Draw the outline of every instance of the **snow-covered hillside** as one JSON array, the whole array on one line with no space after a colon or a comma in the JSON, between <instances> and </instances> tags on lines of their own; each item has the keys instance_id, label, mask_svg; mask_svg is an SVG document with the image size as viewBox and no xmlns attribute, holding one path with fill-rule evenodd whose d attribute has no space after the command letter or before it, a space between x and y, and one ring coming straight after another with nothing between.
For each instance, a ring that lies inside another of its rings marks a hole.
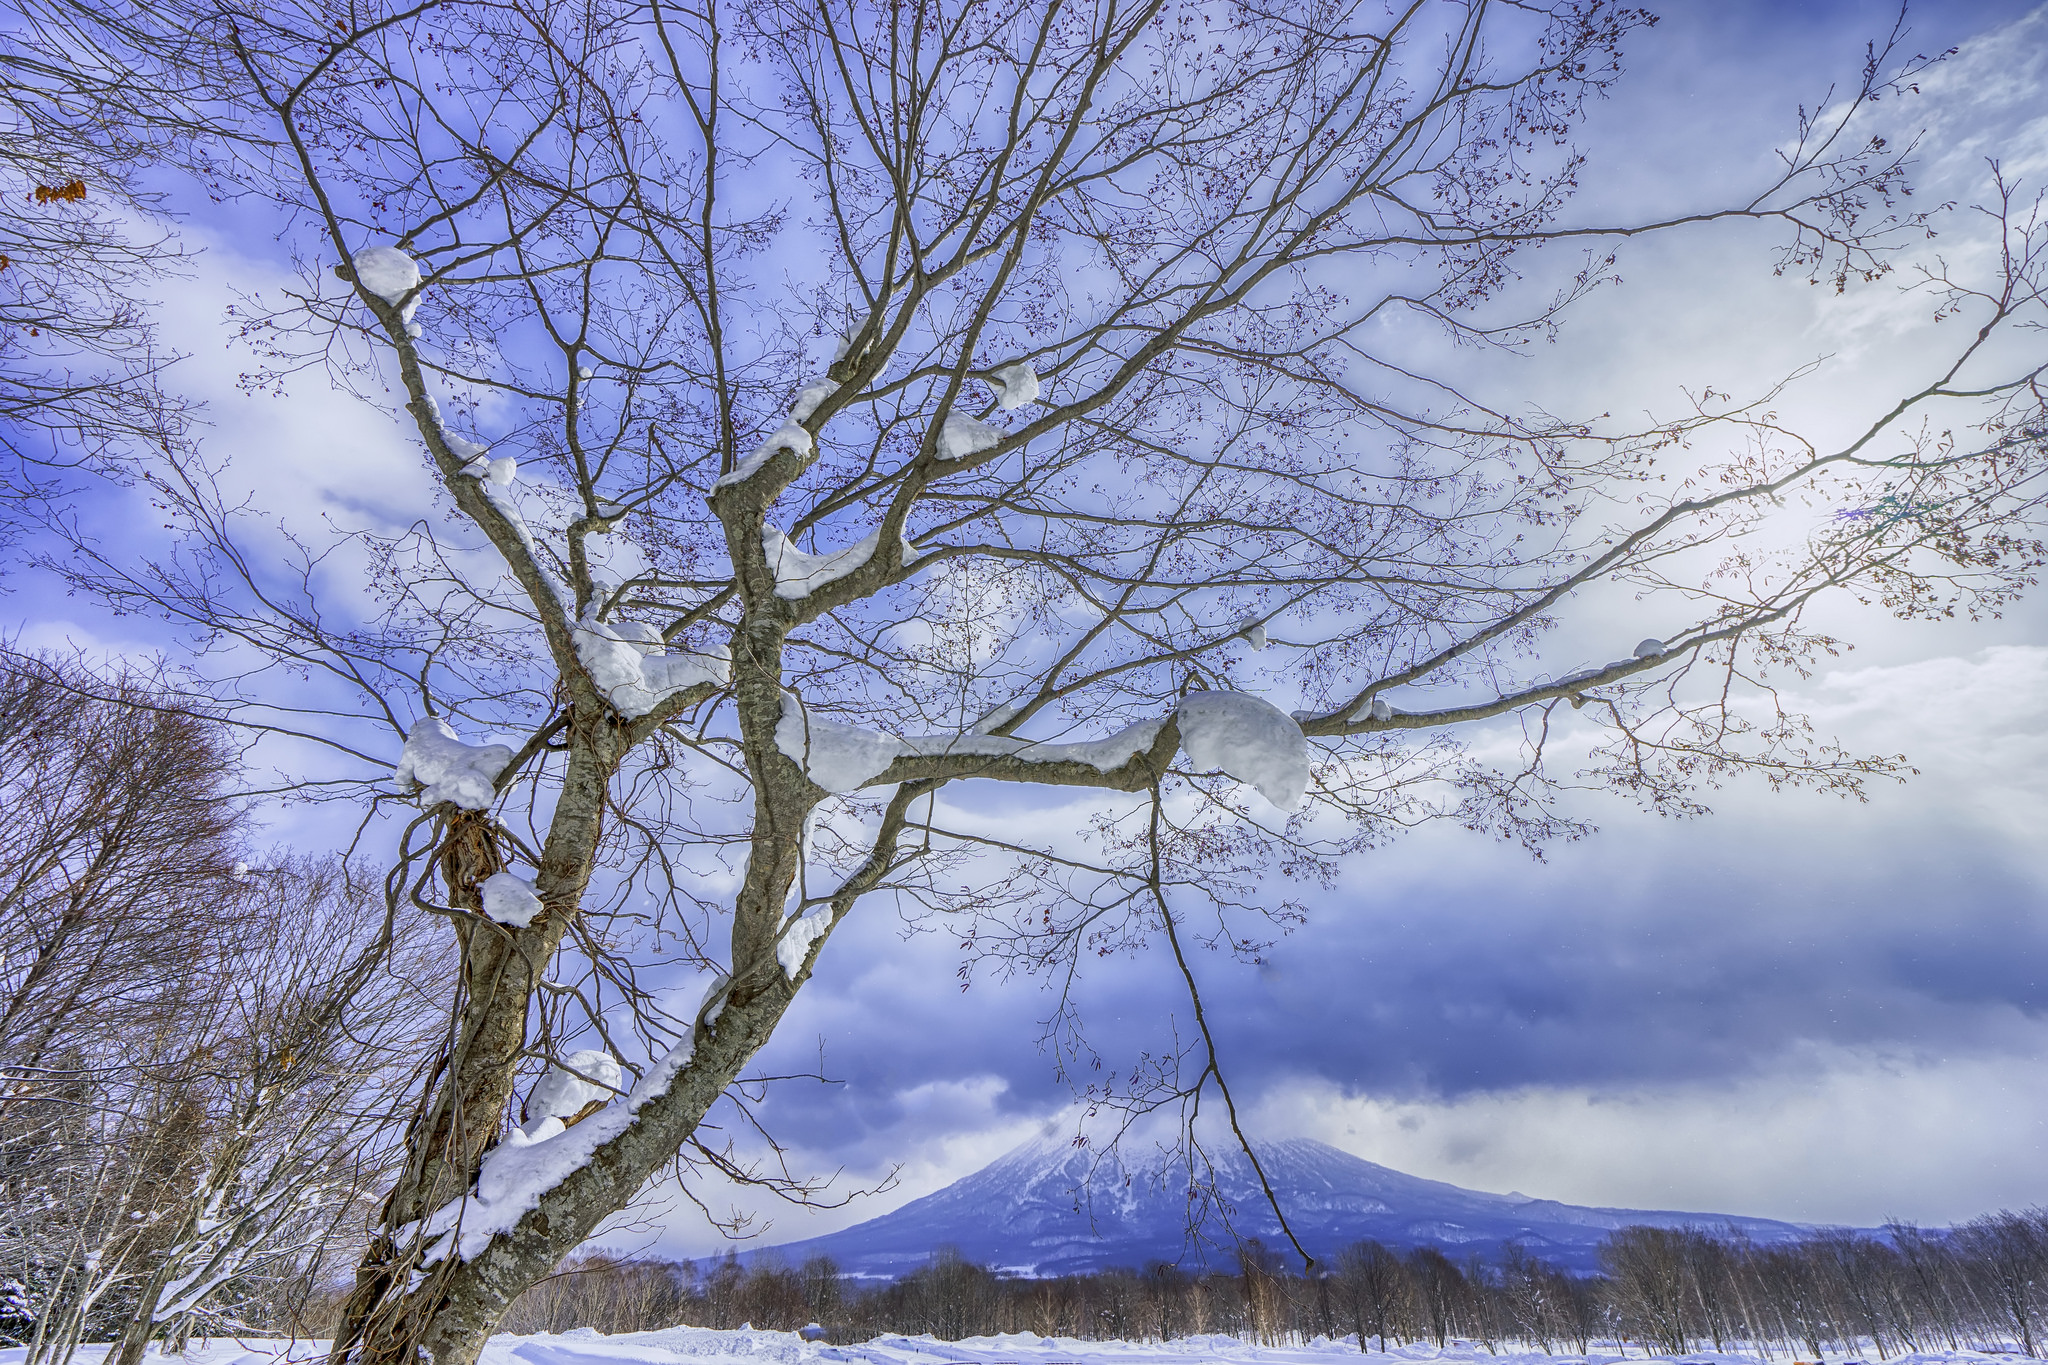
<instances>
[{"instance_id":1,"label":"snow-covered hillside","mask_svg":"<svg viewBox=\"0 0 2048 1365\"><path fill-rule=\"evenodd\" d=\"M1190 1206L1186 1170L1155 1154L1150 1161L1106 1158L1051 1136L1018 1147L972 1175L880 1217L835 1233L757 1251L797 1263L814 1253L832 1256L844 1274L891 1278L926 1263L937 1246L954 1245L970 1260L1016 1274L1047 1276L1163 1261L1234 1269L1237 1240L1254 1237L1279 1250L1286 1242L1240 1151L1219 1159L1218 1184L1223 1206ZM1563 1268L1595 1270L1596 1247L1611 1230L1633 1224L1740 1228L1754 1242L1794 1239L1808 1230L1792 1223L1722 1214L1582 1207L1518 1194L1485 1193L1403 1174L1309 1139L1260 1144L1259 1155L1298 1236L1319 1258L1367 1237L1397 1248L1435 1243L1458 1257L1474 1251L1491 1256L1510 1239ZM1192 1219L1200 1233L1191 1243L1188 1230Z\"/></svg>"}]
</instances>

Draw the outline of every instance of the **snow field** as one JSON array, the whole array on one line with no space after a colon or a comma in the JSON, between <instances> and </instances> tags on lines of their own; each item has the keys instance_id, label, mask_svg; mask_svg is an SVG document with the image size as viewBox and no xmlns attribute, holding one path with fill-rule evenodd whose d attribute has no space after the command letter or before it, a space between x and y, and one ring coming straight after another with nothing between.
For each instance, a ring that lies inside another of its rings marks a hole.
<instances>
[{"instance_id":1,"label":"snow field","mask_svg":"<svg viewBox=\"0 0 2048 1365\"><path fill-rule=\"evenodd\" d=\"M949 1342L926 1336L884 1335L861 1345L835 1346L805 1343L795 1333L745 1329L730 1331L679 1327L610 1337L585 1328L559 1335L497 1336L486 1345L478 1365L924 1365L1193 1365L1332 1365L1361 1356L1350 1336L1283 1346L1258 1346L1225 1336L1196 1336L1164 1342L1085 1341L1020 1333ZM1429 1362L1444 1365L1616 1365L1627 1359L1647 1365L1764 1365L1761 1355L1701 1351L1683 1356L1646 1356L1641 1350L1604 1343L1591 1354L1544 1353L1504 1344L1495 1353L1462 1341L1444 1349L1418 1344L1365 1353L1377 1363ZM325 1359L327 1342L221 1338L168 1359L184 1365L315 1365ZM1960 1350L1892 1356L1884 1365L2010 1365L2017 1353ZM75 1365L100 1365L110 1347L92 1344L79 1348ZM26 1351L0 1349L0 1365L22 1365ZM1769 1365L1790 1365L1795 1358L1779 1350ZM1841 1365L1875 1365L1875 1354ZM162 1360L153 1346L146 1360Z\"/></svg>"}]
</instances>

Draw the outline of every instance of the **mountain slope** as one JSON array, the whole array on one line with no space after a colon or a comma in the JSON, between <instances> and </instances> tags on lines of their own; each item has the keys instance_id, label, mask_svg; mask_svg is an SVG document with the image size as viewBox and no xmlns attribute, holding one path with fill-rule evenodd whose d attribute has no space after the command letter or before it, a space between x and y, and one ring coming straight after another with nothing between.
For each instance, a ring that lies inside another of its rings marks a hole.
<instances>
[{"instance_id":1,"label":"mountain slope","mask_svg":"<svg viewBox=\"0 0 2048 1365\"><path fill-rule=\"evenodd\" d=\"M938 1246L955 1246L970 1260L1016 1274L1042 1277L1167 1261L1189 1268L1234 1268L1237 1239L1256 1237L1272 1250L1287 1252L1287 1243L1241 1151L1218 1160L1216 1183L1223 1207L1189 1203L1185 1170L1156 1157L1148 1163L1125 1164L1048 1137L1019 1146L981 1170L894 1211L839 1232L749 1253L746 1259L774 1255L794 1264L820 1253L837 1261L843 1274L893 1278L925 1264ZM1259 1157L1299 1238L1319 1260L1360 1239L1373 1238L1397 1249L1434 1243L1457 1259L1475 1251L1491 1259L1507 1241L1518 1241L1534 1255L1577 1271L1597 1268L1596 1247L1610 1230L1629 1225L1735 1227L1759 1243L1801 1236L1806 1228L1773 1220L1712 1214L1582 1207L1514 1194L1491 1194L1403 1174L1305 1138L1258 1144Z\"/></svg>"}]
</instances>

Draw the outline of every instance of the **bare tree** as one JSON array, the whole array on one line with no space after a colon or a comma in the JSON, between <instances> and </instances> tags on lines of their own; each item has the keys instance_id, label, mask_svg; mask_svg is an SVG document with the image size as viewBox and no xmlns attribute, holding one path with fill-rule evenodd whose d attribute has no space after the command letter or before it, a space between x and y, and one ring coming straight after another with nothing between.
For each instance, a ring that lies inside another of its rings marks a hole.
<instances>
[{"instance_id":1,"label":"bare tree","mask_svg":"<svg viewBox=\"0 0 2048 1365\"><path fill-rule=\"evenodd\" d=\"M1469 1308L1468 1299L1471 1287L1462 1271L1439 1247L1425 1245L1412 1248L1403 1259L1409 1278L1418 1327L1439 1348L1446 1346L1452 1336L1462 1331Z\"/></svg>"},{"instance_id":2,"label":"bare tree","mask_svg":"<svg viewBox=\"0 0 2048 1365\"><path fill-rule=\"evenodd\" d=\"M1985 1315L1998 1331L2009 1332L2027 1356L2039 1356L2040 1326L2048 1313L2048 1218L2039 1210L2018 1213L2009 1210L1983 1216L1962 1225L1955 1234Z\"/></svg>"},{"instance_id":3,"label":"bare tree","mask_svg":"<svg viewBox=\"0 0 2048 1365\"><path fill-rule=\"evenodd\" d=\"M835 928L884 893L944 925L974 962L1068 979L1089 956L1159 943L1193 995L1194 947L1251 955L1301 908L1268 888L1269 873L1315 878L1397 830L1431 818L1540 844L1581 830L1546 766L1569 718L1605 736L1584 781L1674 813L1739 771L1850 794L1897 762L1839 750L1782 707L1776 683L1836 648L1804 614L1825 593L1862 594L1911 617L1994 611L2031 580L2041 549L2042 369L2004 339L2040 320L2044 230L2002 181L1993 187L1998 273L1984 282L1929 275L1929 305L1968 320L1920 384L1873 405L1860 433L1822 449L1778 423L1773 396L1701 395L1694 410L1639 431L1461 390L1412 358L1422 328L1511 347L1545 332L1612 272L1614 243L1647 232L1764 223L1783 233L1778 267L1837 285L1878 277L1924 222L1897 207L1909 150L1868 130L1871 103L1919 69L1886 47L1872 52L1861 85L1801 122L1778 171L1737 203L1593 222L1571 205L1582 164L1569 143L1583 106L1618 76L1620 44L1646 20L1606 0L1234 8L907 0L634 8L543 4L196 4L175 11L180 39L209 45L242 190L290 213L298 287L243 316L279 369L321 363L370 398L398 389L435 479L437 507L406 528L294 529L278 562L261 515L175 447L150 471L176 550L138 561L82 537L55 567L105 602L167 615L205 636L219 703L236 723L318 739L338 766L301 775L394 812L379 758L418 809L397 811L388 904L437 917L462 954L446 1039L336 1341L337 1358L468 1365L507 1305L680 1157L740 1169L699 1137L819 963ZM970 829L946 803L974 781L1087 787L1102 795L1080 847L1036 848ZM1642 596L1658 634L1595 663L1545 658L1547 630L1603 584ZM1190 1044L1142 1071L1129 1109L1236 1110L1198 994ZM1518 717L1526 753L1505 768L1469 759L1458 729ZM680 1009L641 979L656 963L709 981L701 1007ZM326 567L344 545L368 592L339 587ZM1076 1015L1054 1020L1062 1055L1086 1055Z\"/></svg>"},{"instance_id":4,"label":"bare tree","mask_svg":"<svg viewBox=\"0 0 2048 1365\"><path fill-rule=\"evenodd\" d=\"M31 1361L64 1360L88 1326L103 1319L156 1245L156 1202L194 1174L207 1129L202 1054L224 1007L209 975L206 943L222 921L214 912L232 893L242 813L229 791L236 756L221 727L164 703L164 694L131 675L103 683L55 660L0 655L0 819L10 835L0 857L0 1175L5 1188L0 1251L27 1296L33 1322L25 1340Z\"/></svg>"},{"instance_id":5,"label":"bare tree","mask_svg":"<svg viewBox=\"0 0 2048 1365\"><path fill-rule=\"evenodd\" d=\"M110 1037L126 1022L157 1015L176 993L178 979L209 927L205 905L233 878L242 813L226 789L236 761L224 731L164 702L161 692L132 676L105 684L53 661L0 654L0 805L9 835L0 853L0 1057L18 1086L45 1067L53 1051L90 1019Z\"/></svg>"},{"instance_id":6,"label":"bare tree","mask_svg":"<svg viewBox=\"0 0 2048 1365\"><path fill-rule=\"evenodd\" d=\"M1363 1241L1348 1248L1338 1257L1338 1272L1346 1306L1361 1352L1366 1351L1368 1336L1376 1340L1380 1350L1387 1350L1389 1329L1399 1327L1408 1309L1411 1290L1405 1270L1394 1253L1377 1241Z\"/></svg>"},{"instance_id":7,"label":"bare tree","mask_svg":"<svg viewBox=\"0 0 2048 1365\"><path fill-rule=\"evenodd\" d=\"M368 1202L393 1175L400 1155L411 1066L438 1030L443 1010L439 986L453 974L442 943L427 937L416 922L394 922L381 902L337 860L287 859L246 876L244 905L226 919L227 941L216 946L217 998L226 1008L222 1027L208 1037L205 1063L211 1123L203 1173L150 1211L167 1225L153 1246L125 1329L110 1362L137 1365L153 1337L182 1341L196 1322L244 1325L215 1306L230 1288L246 1294L253 1280L297 1277L321 1259L330 1240L355 1238Z\"/></svg>"}]
</instances>

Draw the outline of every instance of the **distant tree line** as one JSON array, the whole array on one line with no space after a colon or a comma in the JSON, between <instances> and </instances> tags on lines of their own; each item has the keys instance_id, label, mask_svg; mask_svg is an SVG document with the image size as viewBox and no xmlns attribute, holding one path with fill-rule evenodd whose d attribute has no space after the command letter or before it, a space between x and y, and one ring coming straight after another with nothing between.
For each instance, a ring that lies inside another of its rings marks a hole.
<instances>
[{"instance_id":1,"label":"distant tree line","mask_svg":"<svg viewBox=\"0 0 2048 1365\"><path fill-rule=\"evenodd\" d=\"M1436 1246L1398 1252L1371 1240L1352 1245L1315 1277L1304 1276L1254 1241L1241 1249L1232 1268L1193 1273L1169 1264L1042 1279L1005 1277L942 1248L926 1266L889 1284L851 1280L823 1256L792 1267L765 1256L746 1266L733 1256L703 1265L587 1254L520 1296L503 1324L511 1332L561 1332L584 1326L609 1333L679 1325L795 1329L818 1322L838 1341L860 1341L883 1333L932 1334L945 1340L1015 1331L1087 1339L1156 1340L1215 1333L1266 1344L1352 1335L1366 1348L1467 1340L1491 1350L1510 1343L1584 1355L1597 1340L1669 1355L1733 1348L1808 1358L1973 1348L2041 1353L2048 1319L2048 1209L1991 1214L1942 1233L1894 1223L1881 1236L1831 1229L1792 1243L1757 1245L1738 1233L1636 1226L1614 1231L1600 1247L1601 1275L1570 1274L1511 1244L1498 1258L1454 1258Z\"/></svg>"}]
</instances>

